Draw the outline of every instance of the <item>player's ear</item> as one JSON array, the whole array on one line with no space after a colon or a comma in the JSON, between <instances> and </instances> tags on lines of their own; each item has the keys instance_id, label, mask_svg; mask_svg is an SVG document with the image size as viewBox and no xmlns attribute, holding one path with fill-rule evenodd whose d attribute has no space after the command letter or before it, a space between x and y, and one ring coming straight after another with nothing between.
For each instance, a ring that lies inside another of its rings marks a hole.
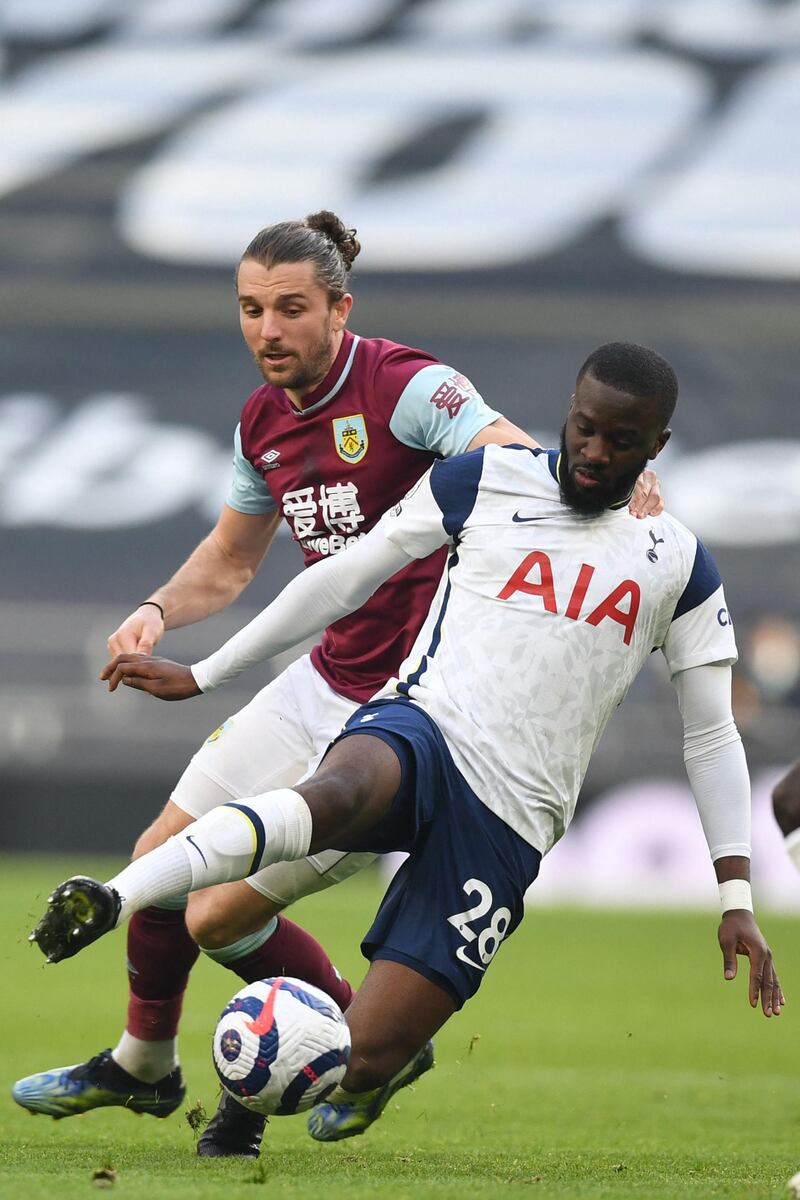
<instances>
[{"instance_id":1,"label":"player's ear","mask_svg":"<svg viewBox=\"0 0 800 1200\"><path fill-rule=\"evenodd\" d=\"M663 430L657 439L648 457L650 459L654 459L664 448L671 436L671 430L668 428Z\"/></svg>"},{"instance_id":2,"label":"player's ear","mask_svg":"<svg viewBox=\"0 0 800 1200\"><path fill-rule=\"evenodd\" d=\"M334 332L340 332L345 326L352 308L353 300L352 294L346 292L341 298L333 302L332 307L332 322Z\"/></svg>"}]
</instances>

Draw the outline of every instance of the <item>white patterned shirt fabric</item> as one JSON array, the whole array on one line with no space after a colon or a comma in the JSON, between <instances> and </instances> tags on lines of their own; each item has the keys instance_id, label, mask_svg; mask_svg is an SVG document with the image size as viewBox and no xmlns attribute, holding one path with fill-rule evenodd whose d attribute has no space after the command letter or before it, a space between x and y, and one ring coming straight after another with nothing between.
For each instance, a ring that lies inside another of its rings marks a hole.
<instances>
[{"instance_id":1,"label":"white patterned shirt fabric","mask_svg":"<svg viewBox=\"0 0 800 1200\"><path fill-rule=\"evenodd\" d=\"M693 666L735 663L737 651L719 574L707 550L688 529L667 514L637 521L623 505L590 517L578 516L562 503L557 478L559 452L492 446L437 463L381 523L386 539L411 556L422 557L448 541L451 547L446 574L429 615L406 661L378 696L406 697L425 710L440 727L459 770L481 801L544 855L568 828L591 755L607 723L652 650L661 649L672 676Z\"/></svg>"}]
</instances>

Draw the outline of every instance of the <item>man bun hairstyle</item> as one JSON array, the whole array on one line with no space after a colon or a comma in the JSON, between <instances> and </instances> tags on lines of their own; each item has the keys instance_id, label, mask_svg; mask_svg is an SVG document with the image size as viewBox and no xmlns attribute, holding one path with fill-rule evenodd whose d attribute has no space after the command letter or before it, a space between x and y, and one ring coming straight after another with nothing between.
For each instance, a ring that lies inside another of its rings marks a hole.
<instances>
[{"instance_id":1,"label":"man bun hairstyle","mask_svg":"<svg viewBox=\"0 0 800 1200\"><path fill-rule=\"evenodd\" d=\"M277 264L310 261L314 263L317 281L328 290L331 302L339 301L347 289L347 277L354 261L361 249L355 229L346 227L343 221L329 209L308 215L304 220L285 221L263 228L252 240L244 252L241 260L253 260L268 268Z\"/></svg>"},{"instance_id":2,"label":"man bun hairstyle","mask_svg":"<svg viewBox=\"0 0 800 1200\"><path fill-rule=\"evenodd\" d=\"M678 396L678 381L674 370L664 358L652 349L634 343L612 342L601 346L590 354L578 372L577 383L588 373L600 383L632 396L653 400L659 405L663 428L667 426L676 405Z\"/></svg>"},{"instance_id":3,"label":"man bun hairstyle","mask_svg":"<svg viewBox=\"0 0 800 1200\"><path fill-rule=\"evenodd\" d=\"M361 249L361 245L356 236L356 228L347 228L339 217L330 210L321 210L316 213L308 215L305 219L305 223L309 228L317 231L326 236L338 249L342 257L346 271L350 270L354 261Z\"/></svg>"}]
</instances>

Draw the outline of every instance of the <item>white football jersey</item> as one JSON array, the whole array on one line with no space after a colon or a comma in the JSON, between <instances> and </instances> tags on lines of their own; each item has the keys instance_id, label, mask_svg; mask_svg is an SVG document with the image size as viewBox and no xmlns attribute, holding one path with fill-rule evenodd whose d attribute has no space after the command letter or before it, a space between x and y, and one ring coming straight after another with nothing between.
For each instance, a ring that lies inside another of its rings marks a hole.
<instances>
[{"instance_id":1,"label":"white football jersey","mask_svg":"<svg viewBox=\"0 0 800 1200\"><path fill-rule=\"evenodd\" d=\"M576 515L561 502L557 476L559 452L491 445L436 464L382 522L386 537L409 555L422 558L449 538L452 549L441 588L409 657L379 696L403 695L429 713L443 733L456 765L479 799L544 854L567 829L592 752L609 719L652 650L664 652L671 675L696 665L736 662L735 641L717 567L697 537L669 515L637 521L624 505L589 518Z\"/></svg>"}]
</instances>

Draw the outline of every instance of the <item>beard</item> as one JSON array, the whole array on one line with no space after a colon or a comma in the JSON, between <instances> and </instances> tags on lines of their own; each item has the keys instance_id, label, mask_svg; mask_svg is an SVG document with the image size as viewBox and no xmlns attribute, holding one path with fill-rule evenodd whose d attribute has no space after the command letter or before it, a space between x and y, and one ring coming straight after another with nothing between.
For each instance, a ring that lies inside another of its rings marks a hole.
<instances>
[{"instance_id":1,"label":"beard","mask_svg":"<svg viewBox=\"0 0 800 1200\"><path fill-rule=\"evenodd\" d=\"M598 515L614 504L624 500L630 496L639 476L646 466L648 459L644 458L628 472L613 479L605 479L599 474L597 485L591 489L582 487L574 478L566 446L566 422L562 428L560 442L561 463L559 471L559 484L562 502L577 515L589 517Z\"/></svg>"},{"instance_id":2,"label":"beard","mask_svg":"<svg viewBox=\"0 0 800 1200\"><path fill-rule=\"evenodd\" d=\"M318 342L309 348L302 358L292 351L289 356L289 361L286 365L273 366L263 353L281 353L282 349L279 345L269 347L266 351L254 355L254 359L263 378L268 384L288 390L303 392L311 391L325 377L333 363L333 337L329 332Z\"/></svg>"}]
</instances>

